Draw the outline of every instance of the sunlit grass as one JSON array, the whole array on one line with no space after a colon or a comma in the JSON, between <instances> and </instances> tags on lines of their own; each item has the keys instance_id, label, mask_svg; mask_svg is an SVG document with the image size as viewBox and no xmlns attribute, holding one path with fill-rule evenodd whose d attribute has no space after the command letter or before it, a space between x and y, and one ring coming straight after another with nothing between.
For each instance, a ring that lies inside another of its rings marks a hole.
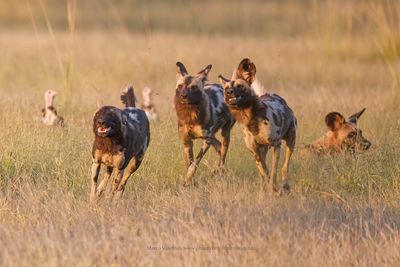
<instances>
[{"instance_id":1,"label":"sunlit grass","mask_svg":"<svg viewBox=\"0 0 400 267\"><path fill-rule=\"evenodd\" d=\"M360 6L347 5L345 14L354 20L344 36L334 23L341 21L340 6L334 1L330 2L333 12L329 17L330 22L294 35L237 34L229 35L190 34L155 32L131 33L124 28L126 21L122 18L117 30L79 30L81 9L78 0L76 14L73 0L59 13L70 18L63 33L53 20L56 14L51 5L44 1L50 23L56 30L51 34L49 28L38 25L38 30L8 31L0 33L1 62L0 69L0 265L8 266L110 266L143 265L294 266L397 266L399 262L400 228L400 121L398 116L400 100L396 88L396 78L399 74L397 51L386 54L385 46L398 32L384 30L385 17L379 12L373 18L382 35L367 35L358 16L370 7L367 2ZM199 186L188 190L180 186L185 172L181 142L178 137L173 100L175 81L175 62L180 59L192 74L211 63L210 81L215 81L219 73L228 76L243 57L250 57L256 64L259 77L269 92L276 92L285 98L296 114L299 125L296 151L290 167L291 196L274 197L258 192L259 180L254 161L244 145L242 130L238 124L234 127L227 161L228 173L221 177L210 175L216 164L215 151L209 150L196 175ZM151 143L141 168L129 179L123 200L114 207L106 198L96 205L89 204L88 198L92 140L91 123L98 102L119 106L119 93L131 82L140 98L140 89L147 84L155 90L155 103L160 116L160 123L151 125ZM347 116L365 107L366 111L359 123L365 135L374 144L368 152L352 155L313 155L302 149L325 132L324 115L331 111L338 111ZM67 126L63 129L46 127L37 122L43 103L43 92L49 88L60 91L55 103ZM284 6L292 10L285 15L302 13L288 1ZM37 19L41 7L31 3L33 17ZM325 6L320 4L313 17L321 17ZM205 24L217 26L221 17ZM126 12L116 4L114 12ZM150 246L164 248L151 251Z\"/></svg>"}]
</instances>

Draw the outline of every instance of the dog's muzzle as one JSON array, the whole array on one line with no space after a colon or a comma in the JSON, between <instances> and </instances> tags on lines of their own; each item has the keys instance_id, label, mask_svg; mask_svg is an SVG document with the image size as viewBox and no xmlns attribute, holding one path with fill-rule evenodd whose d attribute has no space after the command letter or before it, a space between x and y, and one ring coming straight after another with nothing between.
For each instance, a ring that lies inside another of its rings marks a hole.
<instances>
[{"instance_id":1,"label":"dog's muzzle","mask_svg":"<svg viewBox=\"0 0 400 267\"><path fill-rule=\"evenodd\" d=\"M106 136L112 132L112 127L107 125L106 121L102 119L99 119L97 122L97 133L101 136Z\"/></svg>"}]
</instances>

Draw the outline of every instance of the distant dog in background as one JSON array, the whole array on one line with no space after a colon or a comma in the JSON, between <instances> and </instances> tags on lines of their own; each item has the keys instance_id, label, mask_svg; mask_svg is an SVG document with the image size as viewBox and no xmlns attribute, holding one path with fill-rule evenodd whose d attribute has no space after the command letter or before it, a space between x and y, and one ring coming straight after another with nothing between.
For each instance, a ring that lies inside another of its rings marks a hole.
<instances>
[{"instance_id":1,"label":"distant dog in background","mask_svg":"<svg viewBox=\"0 0 400 267\"><path fill-rule=\"evenodd\" d=\"M360 111L352 115L346 120L343 115L337 112L331 112L325 116L325 122L329 130L328 132L308 147L317 152L337 152L348 151L353 152L358 151L367 150L371 147L371 142L364 137L361 129L356 125L359 119L366 109L365 108Z\"/></svg>"},{"instance_id":2,"label":"distant dog in background","mask_svg":"<svg viewBox=\"0 0 400 267\"><path fill-rule=\"evenodd\" d=\"M212 66L209 65L198 73L194 75L190 75L183 64L177 61L177 79L174 102L178 121L178 126L179 134L184 146L184 151L187 169L187 173L184 182L184 186L188 186L192 184L192 179L199 163L211 145L213 146L219 155L219 170L223 169L230 141L230 132L234 122L228 107L224 101L222 87L218 84L212 84L207 81L207 76ZM196 158L194 158L193 151L193 139L203 139L203 144ZM221 129L222 143L216 139L215 134Z\"/></svg>"},{"instance_id":3,"label":"distant dog in background","mask_svg":"<svg viewBox=\"0 0 400 267\"><path fill-rule=\"evenodd\" d=\"M47 90L45 93L45 106L46 107L41 110L42 114L41 120L45 125L54 126L64 126L64 118L58 115L56 110L54 106L54 101L57 94L58 93L52 90Z\"/></svg>"},{"instance_id":4,"label":"distant dog in background","mask_svg":"<svg viewBox=\"0 0 400 267\"><path fill-rule=\"evenodd\" d=\"M271 191L277 191L276 184L276 180L277 166L279 161L281 141L284 140L286 144L285 160L282 169L282 189L288 193L290 189L288 174L289 162L295 146L296 138L296 119L292 111L284 99L275 94L265 94L259 97L251 86L256 79L256 69L254 63L246 58L241 61L231 80L225 78L220 75L220 81L224 89L224 96L231 112L236 121L243 126L246 146L252 153L255 159L261 179L260 184L262 190L265 190L266 180L269 180L269 186ZM273 149L271 174L268 173L268 169L266 165L266 155L271 146Z\"/></svg>"},{"instance_id":5,"label":"distant dog in background","mask_svg":"<svg viewBox=\"0 0 400 267\"><path fill-rule=\"evenodd\" d=\"M125 188L126 183L131 174L135 172L139 167L150 142L150 137L149 122L144 111L140 109L135 108L135 95L132 87L128 87L121 95L121 100L125 107L123 110L112 106L102 106L95 114L93 120L93 129L95 137L92 152L93 161L91 169L91 179L92 183L91 190L91 198L94 200L102 195L110 179L113 170L115 170L115 177L110 191L118 197L121 197ZM97 188L97 185L101 164L106 165L106 170L103 179Z\"/></svg>"},{"instance_id":6,"label":"distant dog in background","mask_svg":"<svg viewBox=\"0 0 400 267\"><path fill-rule=\"evenodd\" d=\"M152 88L145 86L142 91L143 102L141 106L141 107L145 112L147 116L150 121L157 121L158 119L158 115L152 101L152 96L153 92Z\"/></svg>"}]
</instances>

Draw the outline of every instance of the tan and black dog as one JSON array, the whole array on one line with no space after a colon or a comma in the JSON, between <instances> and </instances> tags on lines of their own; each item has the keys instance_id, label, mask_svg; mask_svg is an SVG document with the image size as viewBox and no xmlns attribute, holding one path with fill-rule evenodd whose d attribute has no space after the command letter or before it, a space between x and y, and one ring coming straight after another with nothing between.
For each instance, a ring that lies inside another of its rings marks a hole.
<instances>
[{"instance_id":1,"label":"tan and black dog","mask_svg":"<svg viewBox=\"0 0 400 267\"><path fill-rule=\"evenodd\" d=\"M92 153L93 161L91 169L91 178L92 182L91 193L91 199L95 200L102 195L110 179L113 170L115 170L115 177L110 191L118 197L121 197L127 181L131 174L137 170L141 163L150 141L150 137L149 122L144 111L140 109L135 108L135 98L132 86L128 87L121 96L121 100L126 108L122 110L112 106L102 106L95 114L93 120L93 129L95 136ZM106 170L103 179L98 188L97 185L101 164L106 165Z\"/></svg>"},{"instance_id":2,"label":"tan and black dog","mask_svg":"<svg viewBox=\"0 0 400 267\"><path fill-rule=\"evenodd\" d=\"M219 155L219 165L220 171L224 166L225 160L229 145L230 139L230 132L234 122L228 107L224 101L223 90L219 84L212 84L207 81L207 75L212 66L208 66L195 75L190 75L183 64L177 61L177 75L176 92L174 100L175 107L178 120L178 127L180 138L184 145L184 151L186 163L188 170L184 182L184 186L191 185L193 176L198 165L204 155L212 145ZM194 158L193 151L193 139L202 139L204 142L196 158ZM215 135L220 129L222 137L221 142L216 139Z\"/></svg>"},{"instance_id":3,"label":"tan and black dog","mask_svg":"<svg viewBox=\"0 0 400 267\"><path fill-rule=\"evenodd\" d=\"M56 95L57 97L57 92L56 92L52 90L47 90L45 93L45 106L46 107L41 110L42 114L42 116L41 120L43 124L50 126L59 126L64 127L64 118L58 115L56 110L54 106L54 102Z\"/></svg>"},{"instance_id":4,"label":"tan and black dog","mask_svg":"<svg viewBox=\"0 0 400 267\"><path fill-rule=\"evenodd\" d=\"M225 99L233 116L237 122L243 126L246 146L252 153L255 159L261 178L260 186L264 190L266 185L265 181L269 178L269 186L271 191L276 191L276 175L280 152L281 141L284 140L287 147L285 155L285 160L282 169L282 187L283 191L289 192L290 188L288 174L289 161L294 150L296 139L296 119L292 111L283 98L275 94L265 94L259 97L251 86L255 79L256 67L250 60L246 58L241 61L231 80L226 79L219 75L220 81L223 86ZM271 146L273 149L272 166L270 175L266 164L266 155Z\"/></svg>"},{"instance_id":5,"label":"tan and black dog","mask_svg":"<svg viewBox=\"0 0 400 267\"><path fill-rule=\"evenodd\" d=\"M326 134L321 137L311 145L307 146L318 153L323 152L339 152L346 151L353 152L358 151L367 150L371 147L371 142L364 137L360 128L358 128L357 123L359 119L366 109L365 108L360 111L352 115L346 120L343 115L337 112L331 112L327 114L325 118L325 122L329 130Z\"/></svg>"}]
</instances>

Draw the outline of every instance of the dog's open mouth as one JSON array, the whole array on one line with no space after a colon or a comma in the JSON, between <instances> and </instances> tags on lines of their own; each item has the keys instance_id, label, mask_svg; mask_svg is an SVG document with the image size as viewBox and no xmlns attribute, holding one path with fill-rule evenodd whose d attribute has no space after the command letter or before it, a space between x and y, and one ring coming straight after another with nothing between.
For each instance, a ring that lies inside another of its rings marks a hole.
<instances>
[{"instance_id":1,"label":"dog's open mouth","mask_svg":"<svg viewBox=\"0 0 400 267\"><path fill-rule=\"evenodd\" d=\"M99 134L106 134L111 131L112 128L110 127L105 128L107 127L99 127L97 130Z\"/></svg>"},{"instance_id":2,"label":"dog's open mouth","mask_svg":"<svg viewBox=\"0 0 400 267\"><path fill-rule=\"evenodd\" d=\"M237 98L229 98L228 100L228 104L234 105L235 103L236 105Z\"/></svg>"}]
</instances>

